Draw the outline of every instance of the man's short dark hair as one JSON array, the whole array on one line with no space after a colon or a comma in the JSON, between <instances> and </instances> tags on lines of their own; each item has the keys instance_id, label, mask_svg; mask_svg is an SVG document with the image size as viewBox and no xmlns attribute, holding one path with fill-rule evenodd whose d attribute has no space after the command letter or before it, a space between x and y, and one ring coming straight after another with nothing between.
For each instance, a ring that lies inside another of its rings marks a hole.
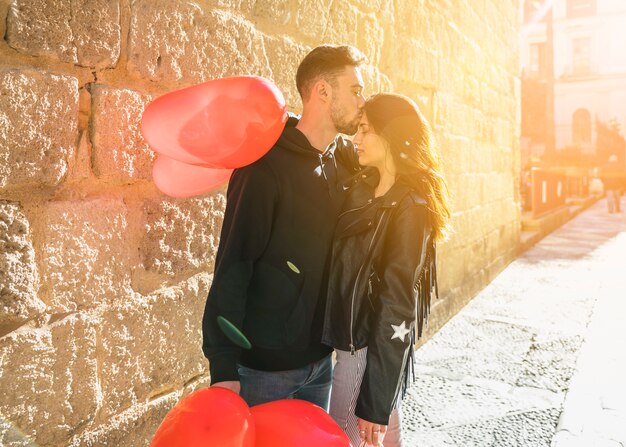
<instances>
[{"instance_id":1,"label":"man's short dark hair","mask_svg":"<svg viewBox=\"0 0 626 447\"><path fill-rule=\"evenodd\" d=\"M320 77L332 83L332 78L343 71L347 65L357 67L365 62L365 57L359 50L354 47L345 45L340 46L332 45L322 45L315 48L303 59L298 68L296 75L296 86L304 102L309 98L312 86Z\"/></svg>"}]
</instances>

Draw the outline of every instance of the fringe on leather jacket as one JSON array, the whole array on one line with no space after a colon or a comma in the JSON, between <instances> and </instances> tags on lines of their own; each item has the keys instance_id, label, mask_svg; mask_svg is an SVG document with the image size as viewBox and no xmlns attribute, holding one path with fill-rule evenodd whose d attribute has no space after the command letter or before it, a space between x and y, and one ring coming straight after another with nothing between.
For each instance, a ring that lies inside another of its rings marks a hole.
<instances>
[{"instance_id":1,"label":"fringe on leather jacket","mask_svg":"<svg viewBox=\"0 0 626 447\"><path fill-rule=\"evenodd\" d=\"M389 417L399 398L403 397L413 373L413 344L420 337L430 309L431 294L438 295L436 280L436 252L426 201L410 186L397 181L385 195L374 199L374 188L378 181L378 171L367 169L358 175L362 178L351 187L342 212L338 219L333 242L327 301L322 342L338 349L352 352L368 346L366 366L355 411L358 418L387 426Z\"/></svg>"}]
</instances>

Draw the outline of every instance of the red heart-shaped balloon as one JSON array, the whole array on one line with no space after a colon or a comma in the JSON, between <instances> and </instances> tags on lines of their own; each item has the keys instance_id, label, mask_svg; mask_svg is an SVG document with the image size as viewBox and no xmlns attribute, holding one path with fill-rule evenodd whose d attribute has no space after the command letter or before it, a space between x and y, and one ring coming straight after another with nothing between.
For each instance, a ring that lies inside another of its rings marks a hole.
<instances>
[{"instance_id":1,"label":"red heart-shaped balloon","mask_svg":"<svg viewBox=\"0 0 626 447\"><path fill-rule=\"evenodd\" d=\"M328 413L318 406L307 401L294 399L286 399L255 406L250 409L255 424L256 440L255 447L317 447L321 446L330 447L351 447L349 439Z\"/></svg>"},{"instance_id":2,"label":"red heart-shaped balloon","mask_svg":"<svg viewBox=\"0 0 626 447\"><path fill-rule=\"evenodd\" d=\"M169 412L161 423L152 440L150 447L206 447L210 446L231 447L255 447L255 429L248 406L238 394L224 388L210 387L195 392L185 397Z\"/></svg>"},{"instance_id":3,"label":"red heart-shaped balloon","mask_svg":"<svg viewBox=\"0 0 626 447\"><path fill-rule=\"evenodd\" d=\"M151 148L160 154L185 163L217 168L235 168L247 165L257 160L267 152L279 138L287 119L286 105L282 93L270 80L256 76L237 76L217 79L165 94L151 102L142 113L141 131Z\"/></svg>"},{"instance_id":4,"label":"red heart-shaped balloon","mask_svg":"<svg viewBox=\"0 0 626 447\"><path fill-rule=\"evenodd\" d=\"M153 165L153 179L158 189L164 193L172 197L190 197L206 193L228 181L232 173L233 169L216 169L193 165L181 162L162 155L158 156Z\"/></svg>"}]
</instances>

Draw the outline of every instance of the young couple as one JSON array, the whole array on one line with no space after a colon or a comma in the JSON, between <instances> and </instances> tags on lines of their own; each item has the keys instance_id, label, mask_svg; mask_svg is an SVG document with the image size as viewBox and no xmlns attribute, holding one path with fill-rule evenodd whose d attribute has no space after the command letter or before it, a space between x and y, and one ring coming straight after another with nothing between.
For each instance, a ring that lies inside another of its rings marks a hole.
<instances>
[{"instance_id":1,"label":"young couple","mask_svg":"<svg viewBox=\"0 0 626 447\"><path fill-rule=\"evenodd\" d=\"M209 360L212 386L223 386L241 394L250 406L287 398L305 399L328 410L356 447L363 444L401 446L398 407L408 379L415 338L420 336L429 309L431 292L436 293L435 241L445 236L449 215L445 187L431 143L430 127L413 101L398 94L377 94L365 100L361 72L362 54L353 47L323 45L312 50L299 65L295 81L304 105L300 121L290 119L275 146L257 162L234 171L228 187L227 202L212 286L208 296L203 321L203 352ZM239 348L226 337L216 322L221 315L243 331L253 346L248 350ZM352 144L337 134L355 135ZM333 372L332 355L333 347L337 358Z\"/></svg>"}]
</instances>

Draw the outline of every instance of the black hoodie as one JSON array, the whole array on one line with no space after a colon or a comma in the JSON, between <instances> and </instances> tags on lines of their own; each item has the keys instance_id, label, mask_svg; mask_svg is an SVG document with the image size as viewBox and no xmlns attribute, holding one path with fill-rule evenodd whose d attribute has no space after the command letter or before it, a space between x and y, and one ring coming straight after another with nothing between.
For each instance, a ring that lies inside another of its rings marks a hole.
<instances>
[{"instance_id":1,"label":"black hoodie","mask_svg":"<svg viewBox=\"0 0 626 447\"><path fill-rule=\"evenodd\" d=\"M228 186L227 202L212 284L207 300L203 320L203 352L210 361L211 383L239 379L236 363L258 370L275 371L295 369L319 360L331 352L331 348L321 344L321 339L330 249L335 224L345 196L343 182L359 170L352 144L339 137L321 154L290 121L274 147L257 162L234 171ZM242 350L226 338L217 325L217 316L222 316L238 327L251 342L252 350Z\"/></svg>"}]
</instances>

